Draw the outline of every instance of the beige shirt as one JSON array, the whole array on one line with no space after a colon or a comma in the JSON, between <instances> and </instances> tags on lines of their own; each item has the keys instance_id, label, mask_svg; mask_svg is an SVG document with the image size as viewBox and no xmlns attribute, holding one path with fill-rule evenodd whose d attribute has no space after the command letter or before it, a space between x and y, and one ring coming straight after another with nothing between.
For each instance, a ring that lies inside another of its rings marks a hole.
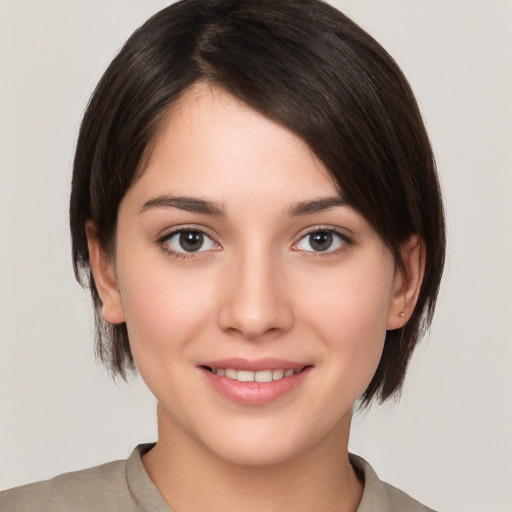
<instances>
[{"instance_id":1,"label":"beige shirt","mask_svg":"<svg viewBox=\"0 0 512 512\"><path fill-rule=\"evenodd\" d=\"M0 493L0 512L173 512L163 499L146 472L141 460L141 455L150 449L153 445L139 445L127 460L115 461L93 468L61 475L49 480L15 488ZM357 512L434 512L406 494L392 486L381 481L368 463L358 456L351 455L350 460L357 472L363 476L365 484L362 500Z\"/></svg>"}]
</instances>

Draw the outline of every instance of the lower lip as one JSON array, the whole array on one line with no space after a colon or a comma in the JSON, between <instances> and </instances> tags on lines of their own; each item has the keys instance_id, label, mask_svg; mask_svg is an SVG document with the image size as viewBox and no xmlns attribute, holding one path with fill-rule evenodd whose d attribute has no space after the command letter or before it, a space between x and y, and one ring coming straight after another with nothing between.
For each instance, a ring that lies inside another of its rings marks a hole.
<instances>
[{"instance_id":1,"label":"lower lip","mask_svg":"<svg viewBox=\"0 0 512 512\"><path fill-rule=\"evenodd\" d=\"M204 368L200 368L211 387L220 394L237 403L248 405L263 405L275 401L291 392L303 383L309 374L312 368L308 367L303 370L291 376L274 381L262 383L258 382L240 382L223 376L219 376Z\"/></svg>"}]
</instances>

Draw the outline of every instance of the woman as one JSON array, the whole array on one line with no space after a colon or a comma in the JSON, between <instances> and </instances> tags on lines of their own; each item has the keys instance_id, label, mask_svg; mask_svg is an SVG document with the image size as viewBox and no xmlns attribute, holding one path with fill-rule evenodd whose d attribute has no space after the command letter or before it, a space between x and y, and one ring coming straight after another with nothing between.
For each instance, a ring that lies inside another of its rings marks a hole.
<instances>
[{"instance_id":1,"label":"woman","mask_svg":"<svg viewBox=\"0 0 512 512\"><path fill-rule=\"evenodd\" d=\"M285 506L300 510L429 510L402 492L380 481L367 462L347 452L353 405L360 398L363 405L388 400L400 390L411 353L432 318L444 260L444 224L441 199L432 152L414 97L396 64L372 38L339 12L319 1L188 1L173 4L153 17L132 36L104 74L85 113L76 150L70 212L75 271L80 283L89 284L95 305L98 353L116 376L135 366L158 401L158 443L137 447L129 459L2 493L0 503L7 510L251 510L274 510Z\"/></svg>"}]
</instances>

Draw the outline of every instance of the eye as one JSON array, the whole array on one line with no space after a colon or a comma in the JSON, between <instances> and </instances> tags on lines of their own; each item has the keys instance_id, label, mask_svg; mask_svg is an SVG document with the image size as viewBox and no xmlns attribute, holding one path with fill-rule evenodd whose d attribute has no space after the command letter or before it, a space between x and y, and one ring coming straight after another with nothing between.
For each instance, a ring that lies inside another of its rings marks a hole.
<instances>
[{"instance_id":1,"label":"eye","mask_svg":"<svg viewBox=\"0 0 512 512\"><path fill-rule=\"evenodd\" d=\"M167 236L162 242L171 252L180 253L194 253L207 251L215 249L217 245L210 237L201 231L189 229L180 229Z\"/></svg>"},{"instance_id":2,"label":"eye","mask_svg":"<svg viewBox=\"0 0 512 512\"><path fill-rule=\"evenodd\" d=\"M297 250L313 252L331 252L337 250L345 244L349 242L346 236L333 230L320 229L311 232L303 236L295 246Z\"/></svg>"}]
</instances>

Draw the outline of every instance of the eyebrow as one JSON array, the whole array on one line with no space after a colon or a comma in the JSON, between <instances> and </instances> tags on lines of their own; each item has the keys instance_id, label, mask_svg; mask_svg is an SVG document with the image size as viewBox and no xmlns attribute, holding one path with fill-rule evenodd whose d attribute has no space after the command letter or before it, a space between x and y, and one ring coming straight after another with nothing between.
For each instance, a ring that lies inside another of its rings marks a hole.
<instances>
[{"instance_id":1,"label":"eyebrow","mask_svg":"<svg viewBox=\"0 0 512 512\"><path fill-rule=\"evenodd\" d=\"M191 212L216 216L225 216L225 212L224 208L216 203L198 198L183 196L162 195L150 199L144 203L140 209L141 213L149 210L161 208L175 208Z\"/></svg>"},{"instance_id":2,"label":"eyebrow","mask_svg":"<svg viewBox=\"0 0 512 512\"><path fill-rule=\"evenodd\" d=\"M198 198L185 196L161 195L152 198L145 202L140 209L141 213L149 210L163 208L175 208L191 212L221 217L226 215L224 207L214 202ZM292 205L285 210L283 217L285 218L308 215L324 211L337 206L346 206L346 201L340 197L329 197L325 198L303 201Z\"/></svg>"},{"instance_id":3,"label":"eyebrow","mask_svg":"<svg viewBox=\"0 0 512 512\"><path fill-rule=\"evenodd\" d=\"M337 206L346 206L347 204L345 200L341 197L325 197L327 198L316 199L297 203L289 207L286 211L284 217L291 217L307 215L324 211Z\"/></svg>"}]
</instances>

